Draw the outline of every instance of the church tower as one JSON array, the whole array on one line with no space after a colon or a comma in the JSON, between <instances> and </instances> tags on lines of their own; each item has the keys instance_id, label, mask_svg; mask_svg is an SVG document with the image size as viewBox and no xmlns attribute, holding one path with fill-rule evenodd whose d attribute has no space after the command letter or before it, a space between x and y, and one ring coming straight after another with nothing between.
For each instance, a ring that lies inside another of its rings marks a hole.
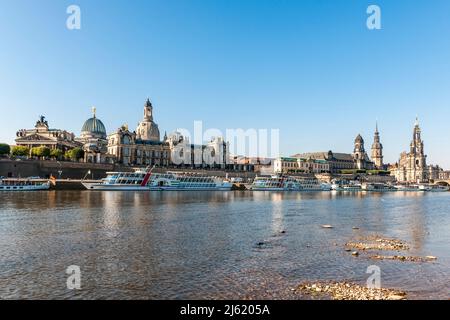
<instances>
[{"instance_id":1,"label":"church tower","mask_svg":"<svg viewBox=\"0 0 450 320\"><path fill-rule=\"evenodd\" d=\"M427 170L426 160L426 156L424 153L424 144L421 138L421 131L417 117L416 120L413 132L413 139L410 145L409 162L409 167L407 180L412 181L423 181L427 179L427 175L426 168Z\"/></svg>"},{"instance_id":2,"label":"church tower","mask_svg":"<svg viewBox=\"0 0 450 320\"><path fill-rule=\"evenodd\" d=\"M367 155L364 148L364 141L361 135L359 133L354 142L354 148L353 157L356 163L356 168L359 169L365 169L366 165Z\"/></svg>"},{"instance_id":3,"label":"church tower","mask_svg":"<svg viewBox=\"0 0 450 320\"><path fill-rule=\"evenodd\" d=\"M378 125L376 122L376 128L374 136L374 141L372 145L371 152L372 150L372 160L374 163L376 168L379 169L383 169L383 147L381 143L380 142L380 138L378 129Z\"/></svg>"}]
</instances>

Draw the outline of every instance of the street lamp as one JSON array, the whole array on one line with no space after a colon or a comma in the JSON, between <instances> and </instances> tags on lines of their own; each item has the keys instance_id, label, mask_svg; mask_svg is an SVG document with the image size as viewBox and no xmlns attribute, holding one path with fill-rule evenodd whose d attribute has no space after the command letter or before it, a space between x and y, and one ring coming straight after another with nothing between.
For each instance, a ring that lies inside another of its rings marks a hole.
<instances>
[{"instance_id":1,"label":"street lamp","mask_svg":"<svg viewBox=\"0 0 450 320\"><path fill-rule=\"evenodd\" d=\"M85 180L87 176L91 174L91 170L88 170L88 171L85 176L84 176L82 180Z\"/></svg>"},{"instance_id":2,"label":"street lamp","mask_svg":"<svg viewBox=\"0 0 450 320\"><path fill-rule=\"evenodd\" d=\"M58 160L57 162L59 166L58 174L58 178L61 179L62 173L62 165Z\"/></svg>"}]
</instances>

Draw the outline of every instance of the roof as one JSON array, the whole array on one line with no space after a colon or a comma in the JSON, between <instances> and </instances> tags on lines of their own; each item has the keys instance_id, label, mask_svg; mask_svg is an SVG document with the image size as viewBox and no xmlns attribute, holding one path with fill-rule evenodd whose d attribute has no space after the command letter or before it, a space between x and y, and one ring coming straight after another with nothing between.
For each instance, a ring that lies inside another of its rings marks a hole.
<instances>
[{"instance_id":1,"label":"roof","mask_svg":"<svg viewBox=\"0 0 450 320\"><path fill-rule=\"evenodd\" d=\"M310 158L298 157L280 157L279 160L287 162L296 162L300 160L300 161L305 162L309 160ZM316 163L326 163L327 161L328 160L322 159L314 159L312 156L311 159L311 160Z\"/></svg>"},{"instance_id":2,"label":"roof","mask_svg":"<svg viewBox=\"0 0 450 320\"><path fill-rule=\"evenodd\" d=\"M329 151L325 152L320 152L304 153L293 155L293 157L298 158L310 159L309 158L316 160L328 160ZM336 153L332 152L333 159L343 161L353 161L353 157L351 154L343 153Z\"/></svg>"},{"instance_id":3,"label":"roof","mask_svg":"<svg viewBox=\"0 0 450 320\"><path fill-rule=\"evenodd\" d=\"M337 160L351 161L355 160L354 159L352 155L353 154L344 153L333 153L333 157Z\"/></svg>"},{"instance_id":4,"label":"roof","mask_svg":"<svg viewBox=\"0 0 450 320\"><path fill-rule=\"evenodd\" d=\"M355 140L355 142L364 142L364 141L361 135L359 134L358 134Z\"/></svg>"},{"instance_id":5,"label":"roof","mask_svg":"<svg viewBox=\"0 0 450 320\"><path fill-rule=\"evenodd\" d=\"M100 120L94 116L86 121L83 126L81 130L81 132L98 133L107 135L106 134L106 129L104 125L101 120Z\"/></svg>"},{"instance_id":6,"label":"roof","mask_svg":"<svg viewBox=\"0 0 450 320\"><path fill-rule=\"evenodd\" d=\"M299 159L298 158L292 157L281 157L280 160L283 161L288 161L295 162Z\"/></svg>"}]
</instances>

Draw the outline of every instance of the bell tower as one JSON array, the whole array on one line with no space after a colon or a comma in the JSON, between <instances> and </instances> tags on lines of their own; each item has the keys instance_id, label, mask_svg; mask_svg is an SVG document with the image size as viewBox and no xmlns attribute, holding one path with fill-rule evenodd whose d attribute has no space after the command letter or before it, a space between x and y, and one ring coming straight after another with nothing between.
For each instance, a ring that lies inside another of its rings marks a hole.
<instances>
[{"instance_id":1,"label":"bell tower","mask_svg":"<svg viewBox=\"0 0 450 320\"><path fill-rule=\"evenodd\" d=\"M367 155L364 148L364 141L361 135L359 133L355 140L354 144L354 148L353 157L356 163L357 170L358 169L365 169L367 157Z\"/></svg>"},{"instance_id":2,"label":"bell tower","mask_svg":"<svg viewBox=\"0 0 450 320\"><path fill-rule=\"evenodd\" d=\"M374 163L376 168L378 169L382 169L383 167L383 147L380 141L380 137L378 129L378 123L376 123L376 129L374 135L374 141L372 145L371 152L372 150L372 160Z\"/></svg>"}]
</instances>

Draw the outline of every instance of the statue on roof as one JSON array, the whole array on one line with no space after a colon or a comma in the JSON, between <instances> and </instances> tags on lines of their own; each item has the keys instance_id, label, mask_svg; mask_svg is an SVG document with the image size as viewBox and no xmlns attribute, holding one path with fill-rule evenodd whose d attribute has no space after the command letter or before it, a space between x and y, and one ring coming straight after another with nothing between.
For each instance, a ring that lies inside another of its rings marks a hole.
<instances>
[{"instance_id":1,"label":"statue on roof","mask_svg":"<svg viewBox=\"0 0 450 320\"><path fill-rule=\"evenodd\" d=\"M41 115L40 117L39 115L39 119L36 123L36 127L39 126L44 126L48 127L48 121L45 120L45 116Z\"/></svg>"}]
</instances>

